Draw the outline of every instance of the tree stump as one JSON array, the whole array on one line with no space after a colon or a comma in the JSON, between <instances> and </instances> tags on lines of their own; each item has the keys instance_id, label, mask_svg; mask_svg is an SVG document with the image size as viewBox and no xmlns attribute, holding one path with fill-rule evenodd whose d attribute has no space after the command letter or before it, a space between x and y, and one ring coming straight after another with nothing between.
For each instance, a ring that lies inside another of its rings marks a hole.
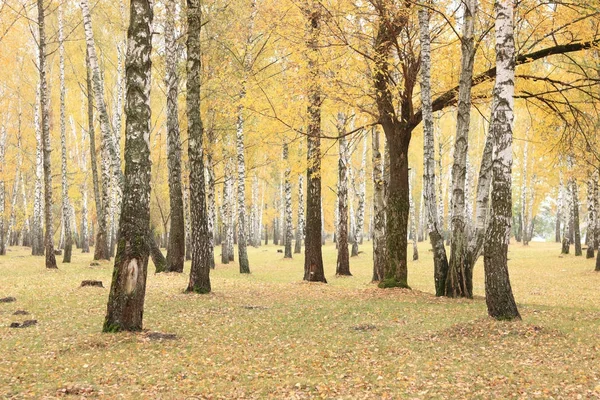
<instances>
[{"instance_id":1,"label":"tree stump","mask_svg":"<svg viewBox=\"0 0 600 400\"><path fill-rule=\"evenodd\" d=\"M10 297L0 298L0 303L8 303L15 302L16 300L16 298L14 297L8 296Z\"/></svg>"},{"instance_id":2,"label":"tree stump","mask_svg":"<svg viewBox=\"0 0 600 400\"><path fill-rule=\"evenodd\" d=\"M102 281L92 280L83 280L81 283L80 287L84 287L88 286L95 287L99 287L103 288L104 287Z\"/></svg>"}]
</instances>

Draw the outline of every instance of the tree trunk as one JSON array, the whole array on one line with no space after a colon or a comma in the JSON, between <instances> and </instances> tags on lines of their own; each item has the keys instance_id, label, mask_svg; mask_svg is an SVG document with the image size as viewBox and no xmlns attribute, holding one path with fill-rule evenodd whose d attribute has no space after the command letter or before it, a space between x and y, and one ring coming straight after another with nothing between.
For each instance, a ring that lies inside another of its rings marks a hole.
<instances>
[{"instance_id":1,"label":"tree trunk","mask_svg":"<svg viewBox=\"0 0 600 400\"><path fill-rule=\"evenodd\" d=\"M494 139L489 132L486 137L478 179L476 197L475 230L470 238L464 259L465 265L464 267L467 292L467 297L473 298L473 271L476 262L481 255L484 244L485 236L488 223L488 217L489 199L492 176L493 150Z\"/></svg>"},{"instance_id":2,"label":"tree trunk","mask_svg":"<svg viewBox=\"0 0 600 400\"><path fill-rule=\"evenodd\" d=\"M155 266L155 273L166 272L167 260L160 250L160 247L156 240L156 235L155 237L153 228L149 233L147 239L148 244L149 248L149 253L153 263ZM173 272L180 272L178 271L170 271Z\"/></svg>"},{"instance_id":3,"label":"tree trunk","mask_svg":"<svg viewBox=\"0 0 600 400\"><path fill-rule=\"evenodd\" d=\"M380 150L380 135L377 128L372 128L372 154L373 176L373 201L374 205L373 210L374 215L373 232L373 273L372 282L379 282L383 279L385 266L387 263L387 257L385 231L385 202L384 183L382 157Z\"/></svg>"},{"instance_id":4,"label":"tree trunk","mask_svg":"<svg viewBox=\"0 0 600 400\"><path fill-rule=\"evenodd\" d=\"M49 94L46 76L46 46L45 27L44 0L37 0L38 14L39 36L39 62L40 84L41 137L42 137L44 184L44 215L45 233L44 237L45 257L45 262L46 268L54 269L57 268L53 242L53 208L52 189L51 154L50 127Z\"/></svg>"},{"instance_id":5,"label":"tree trunk","mask_svg":"<svg viewBox=\"0 0 600 400\"><path fill-rule=\"evenodd\" d=\"M594 251L595 247L596 214L594 198L594 192L595 180L591 176L587 182L587 200L588 206L587 241L587 245L586 258L590 259L595 257Z\"/></svg>"},{"instance_id":6,"label":"tree trunk","mask_svg":"<svg viewBox=\"0 0 600 400\"><path fill-rule=\"evenodd\" d=\"M0 129L0 255L6 255L5 225L5 194L5 183L4 178L5 168L5 157L7 137L7 132L5 126L1 126Z\"/></svg>"},{"instance_id":7,"label":"tree trunk","mask_svg":"<svg viewBox=\"0 0 600 400\"><path fill-rule=\"evenodd\" d=\"M96 104L102 137L102 162L101 166L102 172L102 219L103 227L99 224L99 229L98 236L102 235L101 229L104 228L104 233L105 237L101 239L106 242L106 253L103 258L110 259L110 254L108 246L108 238L107 221L109 212L111 205L111 187L117 191L112 196L115 203L115 209L121 210L120 201L123 188L123 175L121 169L119 156L117 152L104 97L104 85L97 58L93 33L91 17L89 9L88 0L82 0L81 5L83 16L83 23L85 35L87 51L89 56L89 64L92 75L92 80ZM113 185L111 185L111 173L114 180Z\"/></svg>"},{"instance_id":8,"label":"tree trunk","mask_svg":"<svg viewBox=\"0 0 600 400\"><path fill-rule=\"evenodd\" d=\"M249 262L247 253L246 220L245 189L245 176L246 170L245 165L244 142L244 124L243 107L239 105L238 110L236 135L238 172L237 191L238 215L238 256L240 273L250 274ZM245 95L245 88L239 98L242 99Z\"/></svg>"},{"instance_id":9,"label":"tree trunk","mask_svg":"<svg viewBox=\"0 0 600 400\"><path fill-rule=\"evenodd\" d=\"M366 179L366 165L367 147L366 134L363 133L364 137L363 142L363 152L361 162L361 167L359 171L359 188L357 192L358 204L355 229L353 232L353 242L351 256L358 256L359 248L359 244L362 244L363 240L363 232L365 216Z\"/></svg>"},{"instance_id":10,"label":"tree trunk","mask_svg":"<svg viewBox=\"0 0 600 400\"><path fill-rule=\"evenodd\" d=\"M298 178L298 208L296 236L295 246L294 253L299 254L301 253L302 243L304 236L304 228L305 224L304 215L304 178L301 174Z\"/></svg>"},{"instance_id":11,"label":"tree trunk","mask_svg":"<svg viewBox=\"0 0 600 400\"><path fill-rule=\"evenodd\" d=\"M307 72L307 95L308 103L307 112L308 116L307 127L307 191L305 253L304 272L303 280L327 283L324 272L322 253L321 177L321 150L320 146L321 126L321 111L322 97L320 81L320 55L319 40L321 28L321 13L320 4L315 0L307 0L305 5L304 13L306 18Z\"/></svg>"},{"instance_id":12,"label":"tree trunk","mask_svg":"<svg viewBox=\"0 0 600 400\"><path fill-rule=\"evenodd\" d=\"M43 174L43 149L42 135L40 121L40 87L38 87L36 99L36 103L34 109L34 123L36 139L36 176L34 192L33 211L31 230L32 236L31 240L32 250L32 255L37 256L44 256L43 229L44 220L43 209L43 202L42 198L43 194L42 184ZM25 191L23 192L25 202Z\"/></svg>"},{"instance_id":13,"label":"tree trunk","mask_svg":"<svg viewBox=\"0 0 600 400\"><path fill-rule=\"evenodd\" d=\"M283 156L285 167L284 181L285 203L285 222L286 226L285 233L286 231L285 243L284 258L292 258L292 247L293 233L292 218L293 220L292 211L292 189L290 179L291 169L289 159L289 154L288 143L283 143Z\"/></svg>"},{"instance_id":14,"label":"tree trunk","mask_svg":"<svg viewBox=\"0 0 600 400\"><path fill-rule=\"evenodd\" d=\"M207 191L207 224L209 239L209 245L214 253L215 239L216 214L215 207L216 207L215 200L215 180L214 169L213 152L215 139L214 136L214 130L210 129L207 135L209 142L206 159L207 166L206 167L208 184ZM209 261L211 270L215 268L214 256Z\"/></svg>"},{"instance_id":15,"label":"tree trunk","mask_svg":"<svg viewBox=\"0 0 600 400\"><path fill-rule=\"evenodd\" d=\"M513 30L513 3L509 0L495 0L496 64L497 70L490 126L490 134L494 140L493 187L490 220L486 235L484 259L486 302L489 316L499 320L521 319L513 295L508 272L507 258L512 208L511 190L512 154L512 132L514 120L514 86L515 46Z\"/></svg>"},{"instance_id":16,"label":"tree trunk","mask_svg":"<svg viewBox=\"0 0 600 400\"><path fill-rule=\"evenodd\" d=\"M574 236L575 252L575 256L581 256L582 252L580 232L579 213L579 209L578 186L575 178L571 178L571 184L572 206L572 212L573 228Z\"/></svg>"},{"instance_id":17,"label":"tree trunk","mask_svg":"<svg viewBox=\"0 0 600 400\"><path fill-rule=\"evenodd\" d=\"M423 114L424 144L424 152L423 201L425 205L427 220L427 229L433 250L434 268L434 277L436 292L436 296L443 296L445 292L445 284L448 271L448 263L441 227L438 220L438 210L435 189L435 150L432 107L431 102L430 69L431 65L430 52L429 19L428 11L424 9L419 9L419 20L421 44L421 94ZM441 160L442 154L440 141L440 167L439 171L441 175ZM444 199L440 197L440 203Z\"/></svg>"},{"instance_id":18,"label":"tree trunk","mask_svg":"<svg viewBox=\"0 0 600 400\"><path fill-rule=\"evenodd\" d=\"M187 0L187 18L188 26L187 49L187 80L186 87L187 91L186 98L188 125L188 153L190 173L190 199L192 262L187 292L206 293L211 292L210 273L210 258L213 258L213 250L210 246L210 240L208 236L207 215L206 209L204 165L203 156L203 129L200 111L201 65L201 43L200 39L201 19L200 0Z\"/></svg>"},{"instance_id":19,"label":"tree trunk","mask_svg":"<svg viewBox=\"0 0 600 400\"><path fill-rule=\"evenodd\" d=\"M232 228L231 222L232 218L231 213L232 190L231 160L229 157L225 163L223 191L223 205L222 203L223 213L222 221L224 236L221 247L221 264L228 264L230 260L230 253L232 253L233 247L232 240L230 243L230 236Z\"/></svg>"},{"instance_id":20,"label":"tree trunk","mask_svg":"<svg viewBox=\"0 0 600 400\"><path fill-rule=\"evenodd\" d=\"M185 227L182 190L181 183L181 146L178 113L178 89L179 81L177 71L177 46L174 29L175 25L176 0L166 0L165 37L165 82L167 94L167 147L170 214L169 243L167 249L166 267L165 272L183 272L185 257Z\"/></svg>"},{"instance_id":21,"label":"tree trunk","mask_svg":"<svg viewBox=\"0 0 600 400\"><path fill-rule=\"evenodd\" d=\"M348 239L348 172L349 154L347 142L345 137L347 120L343 113L338 112L337 118L338 132L340 138L338 139L339 147L338 176L338 220L336 234L337 248L336 276L351 276L349 262Z\"/></svg>"},{"instance_id":22,"label":"tree trunk","mask_svg":"<svg viewBox=\"0 0 600 400\"><path fill-rule=\"evenodd\" d=\"M521 203L520 220L521 224L520 229L520 236L519 234L521 240L517 239L517 242L522 241L523 245L526 246L529 244L529 239L527 233L529 221L528 216L528 202L527 195L528 191L527 180L528 149L528 142L526 141L524 146L522 163L521 182Z\"/></svg>"},{"instance_id":23,"label":"tree trunk","mask_svg":"<svg viewBox=\"0 0 600 400\"><path fill-rule=\"evenodd\" d=\"M454 159L452 168L451 231L451 251L446 282L446 297L468 297L464 267L464 259L468 242L466 217L465 186L467 170L468 144L469 138L472 82L475 51L474 38L474 27L477 10L477 0L469 0L464 2L464 18L461 42L461 69L459 85L457 123L454 150Z\"/></svg>"},{"instance_id":24,"label":"tree trunk","mask_svg":"<svg viewBox=\"0 0 600 400\"><path fill-rule=\"evenodd\" d=\"M88 113L88 131L90 139L90 155L92 171L92 176L98 228L96 235L95 243L94 260L98 260L109 259L109 250L108 246L106 221L104 205L100 193L100 186L97 168L97 161L95 140L94 117L92 73L89 57L89 51L86 47L87 83Z\"/></svg>"},{"instance_id":25,"label":"tree trunk","mask_svg":"<svg viewBox=\"0 0 600 400\"><path fill-rule=\"evenodd\" d=\"M59 46L60 68L60 120L61 142L61 154L62 158L61 163L62 187L62 201L64 240L64 246L63 263L71 263L72 245L73 241L72 237L71 222L71 208L68 195L67 162L66 127L65 102L66 89L65 84L65 72L63 24L62 19L62 8L59 7Z\"/></svg>"},{"instance_id":26,"label":"tree trunk","mask_svg":"<svg viewBox=\"0 0 600 400\"><path fill-rule=\"evenodd\" d=\"M119 228L119 237L112 281L103 332L132 331L140 331L143 327L143 316L149 249L147 236L150 232L150 185L151 167L149 141L151 117L150 103L152 34L151 29L153 14L150 0L131 0L127 55L126 60L126 77L127 95L125 105L126 123L125 182Z\"/></svg>"},{"instance_id":27,"label":"tree trunk","mask_svg":"<svg viewBox=\"0 0 600 400\"><path fill-rule=\"evenodd\" d=\"M415 261L419 258L417 242L417 231L414 200L413 193L414 180L415 181L413 172L411 173L410 182L409 192L410 204L410 234L412 239L413 249L413 261Z\"/></svg>"}]
</instances>

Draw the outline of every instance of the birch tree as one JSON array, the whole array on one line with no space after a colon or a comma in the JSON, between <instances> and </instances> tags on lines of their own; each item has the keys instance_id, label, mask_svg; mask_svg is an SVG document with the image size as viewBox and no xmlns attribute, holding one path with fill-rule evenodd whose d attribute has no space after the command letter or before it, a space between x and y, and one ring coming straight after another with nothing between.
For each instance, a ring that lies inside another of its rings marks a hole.
<instances>
[{"instance_id":1,"label":"birch tree","mask_svg":"<svg viewBox=\"0 0 600 400\"><path fill-rule=\"evenodd\" d=\"M210 260L213 256L213 250L210 246L210 240L208 236L207 215L206 209L204 165L203 156L203 129L200 111L201 67L201 43L200 39L201 19L200 0L187 0L187 21L188 25L187 46L187 66L186 101L188 124L188 153L190 173L189 179L190 187L190 200L192 263L187 292L206 293L211 292L210 273Z\"/></svg>"},{"instance_id":2,"label":"birch tree","mask_svg":"<svg viewBox=\"0 0 600 400\"><path fill-rule=\"evenodd\" d=\"M317 281L326 283L323 265L322 250L322 242L321 185L321 151L320 147L321 125L321 108L322 96L320 82L319 42L321 27L321 12L320 3L315 0L304 1L303 10L306 20L305 36L306 46L307 72L307 96L308 102L307 117L307 196L306 219L307 217L305 244L304 275L303 279L307 281Z\"/></svg>"},{"instance_id":3,"label":"birch tree","mask_svg":"<svg viewBox=\"0 0 600 400\"><path fill-rule=\"evenodd\" d=\"M373 212L374 216L373 229L373 274L372 281L377 282L382 281L384 274L384 270L387 260L386 242L385 235L385 188L382 155L380 149L380 135L377 128L373 128L371 133L372 135L372 154L373 176Z\"/></svg>"},{"instance_id":4,"label":"birch tree","mask_svg":"<svg viewBox=\"0 0 600 400\"><path fill-rule=\"evenodd\" d=\"M362 244L365 215L366 182L366 168L367 146L367 137L365 132L362 132L363 140L363 151L361 161L361 165L358 178L358 189L356 194L358 198L358 203L355 229L353 233L354 238L352 244L351 256L358 256L359 248L359 244Z\"/></svg>"},{"instance_id":5,"label":"birch tree","mask_svg":"<svg viewBox=\"0 0 600 400\"><path fill-rule=\"evenodd\" d=\"M289 151L288 144L284 142L283 147L283 157L285 166L284 179L285 205L285 222L286 226L285 231L285 243L284 258L292 258L292 242L293 238L292 215L292 190L290 178L291 172L291 168L289 158Z\"/></svg>"},{"instance_id":6,"label":"birch tree","mask_svg":"<svg viewBox=\"0 0 600 400\"><path fill-rule=\"evenodd\" d=\"M433 114L431 106L431 99L430 72L431 68L429 22L429 12L421 7L418 13L420 30L421 50L421 97L423 113L424 151L423 201L425 205L427 224L427 229L433 250L434 266L434 278L437 297L445 294L445 286L448 264L444 242L439 224L435 187L435 151L433 122ZM440 161L442 155L440 150Z\"/></svg>"},{"instance_id":7,"label":"birch tree","mask_svg":"<svg viewBox=\"0 0 600 400\"><path fill-rule=\"evenodd\" d=\"M452 168L451 231L451 252L448 273L446 280L446 295L450 297L463 297L468 296L465 279L464 266L464 258L468 241L465 214L466 207L465 200L465 190L470 122L471 92L475 52L474 39L474 26L477 9L477 0L468 0L464 2L463 30L461 40L461 69L459 85L457 123L454 150L454 160Z\"/></svg>"},{"instance_id":8,"label":"birch tree","mask_svg":"<svg viewBox=\"0 0 600 400\"><path fill-rule=\"evenodd\" d=\"M31 228L31 233L32 255L36 256L40 256L44 255L43 233L43 226L44 222L43 213L42 185L43 173L43 152L42 135L40 123L40 87L38 86L36 93L36 101L34 109L34 127L36 139L36 162L35 175L36 175L34 191L33 212ZM25 189L23 190L24 198L24 203L26 200Z\"/></svg>"},{"instance_id":9,"label":"birch tree","mask_svg":"<svg viewBox=\"0 0 600 400\"><path fill-rule=\"evenodd\" d=\"M305 224L304 215L304 178L302 174L298 178L298 200L297 221L296 236L294 253L299 254L301 253L302 242L304 238L304 228Z\"/></svg>"},{"instance_id":10,"label":"birch tree","mask_svg":"<svg viewBox=\"0 0 600 400\"><path fill-rule=\"evenodd\" d=\"M337 207L338 215L336 231L337 249L336 276L350 276L348 241L348 173L349 153L345 133L346 118L343 113L338 113L337 120L339 138L338 140L339 150L337 196L338 201Z\"/></svg>"},{"instance_id":11,"label":"birch tree","mask_svg":"<svg viewBox=\"0 0 600 400\"><path fill-rule=\"evenodd\" d=\"M5 172L5 159L7 139L7 132L6 128L3 124L0 128L0 255L6 255L5 227L5 220L6 222L5 213L6 213L5 206L5 199L6 195L5 190L5 182L4 178Z\"/></svg>"},{"instance_id":12,"label":"birch tree","mask_svg":"<svg viewBox=\"0 0 600 400\"><path fill-rule=\"evenodd\" d=\"M176 4L175 0L166 0L165 36L165 80L167 95L167 146L170 217L169 242L167 251L166 266L165 271L170 272L183 272L185 257L185 228L183 204L183 197L181 185L181 146L178 113L178 89L179 81L177 71L177 45L175 35L175 13Z\"/></svg>"},{"instance_id":13,"label":"birch tree","mask_svg":"<svg viewBox=\"0 0 600 400\"><path fill-rule=\"evenodd\" d=\"M149 249L147 239L150 228L150 185L151 167L149 142L151 115L150 104L152 32L151 27L153 16L151 0L131 0L131 9L126 60L126 79L127 93L125 107L126 122L125 183L119 229L119 239L106 315L103 328L103 332L132 331L140 331L143 327L143 317Z\"/></svg>"},{"instance_id":14,"label":"birch tree","mask_svg":"<svg viewBox=\"0 0 600 400\"><path fill-rule=\"evenodd\" d=\"M47 81L46 48L44 0L37 0L39 37L38 38L40 86L41 137L42 141L43 166L44 178L44 215L45 233L44 237L45 257L45 262L46 268L53 269L57 268L56 260L54 252L53 235L53 215L52 211L53 205L52 193L53 191L52 182L51 159L50 123L49 94Z\"/></svg>"},{"instance_id":15,"label":"birch tree","mask_svg":"<svg viewBox=\"0 0 600 400\"><path fill-rule=\"evenodd\" d=\"M65 58L63 24L62 9L59 5L58 22L59 56L60 80L60 121L61 143L61 162L62 202L64 241L64 246L63 263L71 263L72 246L71 209L68 193L68 183L66 129L65 100L66 93L65 78Z\"/></svg>"},{"instance_id":16,"label":"birch tree","mask_svg":"<svg viewBox=\"0 0 600 400\"><path fill-rule=\"evenodd\" d=\"M495 319L504 320L521 319L514 299L510 282L507 263L508 245L511 230L512 206L511 196L512 148L512 135L514 120L515 45L513 29L514 20L513 13L513 2L509 0L495 0L495 15L496 61L496 79L493 92L493 103L490 127L490 133L494 140L493 183L490 222L487 228L484 256L485 290L488 314Z\"/></svg>"},{"instance_id":17,"label":"birch tree","mask_svg":"<svg viewBox=\"0 0 600 400\"><path fill-rule=\"evenodd\" d=\"M593 176L588 179L587 184L587 204L588 208L587 225L587 244L586 259L594 258L596 226L596 213L594 197L595 187L596 182Z\"/></svg>"}]
</instances>

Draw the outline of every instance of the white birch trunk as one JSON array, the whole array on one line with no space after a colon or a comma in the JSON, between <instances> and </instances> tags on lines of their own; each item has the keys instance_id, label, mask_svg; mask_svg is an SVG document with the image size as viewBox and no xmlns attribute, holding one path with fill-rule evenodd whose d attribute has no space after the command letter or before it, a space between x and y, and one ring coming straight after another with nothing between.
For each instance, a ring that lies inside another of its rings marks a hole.
<instances>
[{"instance_id":1,"label":"white birch trunk","mask_svg":"<svg viewBox=\"0 0 600 400\"><path fill-rule=\"evenodd\" d=\"M40 256L44 255L43 236L43 223L44 217L42 184L43 174L42 139L39 115L40 113L39 102L39 86L35 105L34 114L34 124L36 140L36 167L35 172L36 178L35 182L33 212L31 236L32 246L32 255Z\"/></svg>"},{"instance_id":2,"label":"white birch trunk","mask_svg":"<svg viewBox=\"0 0 600 400\"><path fill-rule=\"evenodd\" d=\"M428 232L433 249L434 267L434 278L437 296L445 295L445 285L448 268L447 258L442 235L438 223L438 213L435 190L435 153L433 117L431 99L430 72L431 64L430 51L429 18L428 10L423 8L418 11L421 46L421 95L423 115L424 137L424 154L423 201L427 217ZM440 142L440 161L442 156ZM443 204L443 197L439 199Z\"/></svg>"},{"instance_id":3,"label":"white birch trunk","mask_svg":"<svg viewBox=\"0 0 600 400\"><path fill-rule=\"evenodd\" d=\"M291 172L291 168L289 160L289 154L288 143L283 143L283 155L285 166L284 181L285 203L285 241L284 258L292 258L292 250L293 230L292 223L293 217L292 212L292 190L290 178Z\"/></svg>"},{"instance_id":4,"label":"white birch trunk","mask_svg":"<svg viewBox=\"0 0 600 400\"><path fill-rule=\"evenodd\" d=\"M62 215L64 242L64 246L63 263L71 263L72 243L71 210L68 192L69 185L68 180L66 124L65 105L66 99L65 70L64 37L63 30L62 9L59 5L58 22L59 50L60 86L60 122L61 144L61 165L62 199Z\"/></svg>"},{"instance_id":5,"label":"white birch trunk","mask_svg":"<svg viewBox=\"0 0 600 400\"><path fill-rule=\"evenodd\" d=\"M496 79L493 93L494 97L490 127L490 133L494 139L493 183L490 222L487 229L484 256L486 302L489 315L495 319L504 320L521 319L514 299L510 282L507 262L508 246L511 230L512 208L511 190L512 182L512 135L514 120L515 45L513 29L513 2L509 0L495 0L496 68Z\"/></svg>"}]
</instances>

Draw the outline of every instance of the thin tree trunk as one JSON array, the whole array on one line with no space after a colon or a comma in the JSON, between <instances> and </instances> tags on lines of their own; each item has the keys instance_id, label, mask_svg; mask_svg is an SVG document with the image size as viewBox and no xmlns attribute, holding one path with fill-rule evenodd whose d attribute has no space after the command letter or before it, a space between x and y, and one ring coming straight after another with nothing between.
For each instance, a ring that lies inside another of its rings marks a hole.
<instances>
[{"instance_id":1,"label":"thin tree trunk","mask_svg":"<svg viewBox=\"0 0 600 400\"><path fill-rule=\"evenodd\" d=\"M245 176L246 170L245 165L244 142L244 119L242 106L238 106L238 111L236 137L238 177L237 185L238 227L238 256L240 273L250 273L249 261L247 253L246 220L245 191ZM240 97L243 98L245 94L244 88Z\"/></svg>"},{"instance_id":2,"label":"thin tree trunk","mask_svg":"<svg viewBox=\"0 0 600 400\"><path fill-rule=\"evenodd\" d=\"M201 43L200 39L201 19L201 9L200 0L187 0L187 18L188 26L187 49L187 93L186 97L188 124L188 151L190 174L189 180L190 184L190 196L192 263L189 282L187 292L206 293L211 292L210 273L210 258L213 258L213 250L210 246L210 241L208 234L205 188L203 152L203 129L200 111L201 67Z\"/></svg>"},{"instance_id":3,"label":"thin tree trunk","mask_svg":"<svg viewBox=\"0 0 600 400\"><path fill-rule=\"evenodd\" d=\"M109 251L107 237L107 229L106 225L105 208L100 193L100 184L98 175L94 123L94 110L93 99L94 95L93 88L91 67L89 57L89 51L86 47L87 83L88 115L88 131L90 139L90 153L92 172L92 176L98 228L96 234L94 256L94 260L98 260L109 259Z\"/></svg>"},{"instance_id":4,"label":"thin tree trunk","mask_svg":"<svg viewBox=\"0 0 600 400\"><path fill-rule=\"evenodd\" d=\"M486 301L489 316L499 320L521 319L514 299L509 277L507 259L512 209L511 189L512 155L512 134L514 119L514 88L515 46L513 30L513 2L509 0L495 0L496 40L496 78L490 128L490 134L494 139L493 187L490 220L487 230L486 237L484 259Z\"/></svg>"},{"instance_id":5,"label":"thin tree trunk","mask_svg":"<svg viewBox=\"0 0 600 400\"><path fill-rule=\"evenodd\" d=\"M42 136L44 183L44 212L45 234L44 238L45 252L45 262L46 268L53 269L57 268L53 242L53 208L52 189L51 154L50 127L49 94L46 76L46 48L45 25L44 4L44 0L37 0L38 11L39 39L39 61L40 85L41 136Z\"/></svg>"},{"instance_id":6,"label":"thin tree trunk","mask_svg":"<svg viewBox=\"0 0 600 400\"><path fill-rule=\"evenodd\" d=\"M520 229L520 234L522 243L526 246L529 244L529 240L527 236L527 232L529 221L527 213L528 208L527 195L528 190L527 181L528 147L528 142L526 141L524 146L522 163L521 182L521 210L520 214L521 216L520 220L521 224ZM516 242L520 241L518 238Z\"/></svg>"},{"instance_id":7,"label":"thin tree trunk","mask_svg":"<svg viewBox=\"0 0 600 400\"><path fill-rule=\"evenodd\" d=\"M31 228L31 234L32 255L37 256L44 256L43 231L43 223L44 219L43 212L43 202L42 198L43 194L42 184L43 174L43 151L42 136L40 122L40 87L38 87L34 112L34 125L36 140L36 177L34 191L33 212ZM23 189L24 203L26 200L25 192Z\"/></svg>"},{"instance_id":8,"label":"thin tree trunk","mask_svg":"<svg viewBox=\"0 0 600 400\"><path fill-rule=\"evenodd\" d=\"M66 126L65 103L66 88L65 85L65 72L63 24L62 19L62 8L59 7L59 14L58 18L59 24L59 46L60 68L60 121L61 143L61 154L62 158L61 163L62 187L62 206L63 216L64 246L63 263L71 263L72 246L71 213L70 201L68 196L67 161Z\"/></svg>"},{"instance_id":9,"label":"thin tree trunk","mask_svg":"<svg viewBox=\"0 0 600 400\"><path fill-rule=\"evenodd\" d=\"M6 255L5 225L5 212L6 214L5 205L5 183L4 179L5 167L5 159L7 136L7 131L4 125L0 129L0 255Z\"/></svg>"},{"instance_id":10,"label":"thin tree trunk","mask_svg":"<svg viewBox=\"0 0 600 400\"><path fill-rule=\"evenodd\" d=\"M366 165L367 147L366 134L363 132L363 152L361 162L361 167L359 171L359 188L357 192L358 204L355 229L353 232L353 242L351 256L358 256L359 250L359 244L362 244L363 238L363 232L365 216L366 179Z\"/></svg>"},{"instance_id":11,"label":"thin tree trunk","mask_svg":"<svg viewBox=\"0 0 600 400\"><path fill-rule=\"evenodd\" d=\"M410 182L409 192L410 202L410 224L411 228L410 233L412 239L413 249L413 262L419 259L417 240L417 230L416 221L414 200L413 193L414 181L415 181L414 177L414 173L411 173Z\"/></svg>"},{"instance_id":12,"label":"thin tree trunk","mask_svg":"<svg viewBox=\"0 0 600 400\"><path fill-rule=\"evenodd\" d=\"M336 238L337 240L337 253L336 276L351 276L349 262L348 239L348 175L349 153L345 135L347 118L339 111L337 117L338 133L340 137L338 140L339 148L338 175L338 218Z\"/></svg>"},{"instance_id":13,"label":"thin tree trunk","mask_svg":"<svg viewBox=\"0 0 600 400\"><path fill-rule=\"evenodd\" d=\"M207 224L210 246L214 253L215 239L216 214L215 207L216 207L215 200L215 177L214 170L213 151L215 143L214 131L211 127L207 134L209 144L206 157L207 185L208 183L207 192ZM211 270L215 268L214 256L209 261Z\"/></svg>"},{"instance_id":14,"label":"thin tree trunk","mask_svg":"<svg viewBox=\"0 0 600 400\"><path fill-rule=\"evenodd\" d=\"M285 167L284 181L285 203L285 222L286 226L285 233L286 231L285 243L284 258L292 258L292 245L293 235L292 218L293 220L292 211L292 189L290 179L291 169L289 159L289 154L288 143L283 143L283 155Z\"/></svg>"},{"instance_id":15,"label":"thin tree trunk","mask_svg":"<svg viewBox=\"0 0 600 400\"><path fill-rule=\"evenodd\" d=\"M423 113L424 139L424 156L423 197L427 218L427 229L433 251L434 267L434 277L436 292L436 296L443 296L445 292L445 284L448 271L448 262L442 233L438 220L438 210L435 189L435 151L433 121L431 102L430 69L431 65L430 52L429 19L428 10L420 9L418 14L419 18L421 45L421 97ZM442 156L440 145L440 161ZM441 196L439 201L444 202Z\"/></svg>"},{"instance_id":16,"label":"thin tree trunk","mask_svg":"<svg viewBox=\"0 0 600 400\"><path fill-rule=\"evenodd\" d=\"M383 279L385 266L387 263L387 257L385 231L385 196L382 157L380 150L380 135L377 128L372 128L372 154L373 176L373 211L374 215L373 232L373 273L372 282L379 282Z\"/></svg>"},{"instance_id":17,"label":"thin tree trunk","mask_svg":"<svg viewBox=\"0 0 600 400\"><path fill-rule=\"evenodd\" d=\"M150 102L151 75L151 27L153 16L151 1L146 0L131 0L130 17L126 63L126 77L127 93L125 110L126 118L125 187L120 218L117 251L103 332L130 331L140 331L143 327L143 317L149 249L147 238L150 231L150 181L151 167L149 142L151 117Z\"/></svg>"},{"instance_id":18,"label":"thin tree trunk","mask_svg":"<svg viewBox=\"0 0 600 400\"><path fill-rule=\"evenodd\" d=\"M446 296L453 297L468 297L464 267L464 259L468 242L466 218L465 190L470 122L471 94L475 50L474 39L474 27L477 10L477 0L469 0L464 2L464 18L461 42L461 69L459 87L457 122L452 171L451 230L452 234L451 241L451 252L446 283Z\"/></svg>"},{"instance_id":19,"label":"thin tree trunk","mask_svg":"<svg viewBox=\"0 0 600 400\"><path fill-rule=\"evenodd\" d=\"M120 209L121 190L123 190L123 175L121 170L120 161L116 148L104 97L104 85L97 58L93 34L91 17L89 9L88 0L82 0L81 5L83 16L86 44L89 57L89 64L92 75L92 80L98 115L102 137L102 153L103 163L101 164L103 181L102 184L102 218L106 237L102 238L106 243L106 249L107 253L101 258L109 259L110 255L108 245L108 237L107 222L111 201L111 188L116 188L118 193L114 194L115 205L116 209ZM111 187L111 172L112 176L116 183ZM100 231L102 227L99 221L99 235L103 234Z\"/></svg>"},{"instance_id":20,"label":"thin tree trunk","mask_svg":"<svg viewBox=\"0 0 600 400\"><path fill-rule=\"evenodd\" d=\"M296 237L294 253L299 254L301 253L302 243L304 236L304 228L305 224L304 215L304 178L302 174L298 178L298 210L297 221Z\"/></svg>"},{"instance_id":21,"label":"thin tree trunk","mask_svg":"<svg viewBox=\"0 0 600 400\"><path fill-rule=\"evenodd\" d=\"M308 103L307 112L308 116L307 127L307 200L306 215L307 219L305 245L304 280L308 281L327 282L324 273L322 253L321 179L321 150L320 146L321 124L321 109L322 97L320 81L319 39L321 28L321 13L320 4L315 0L307 0L305 4L304 12L306 19L307 73L307 95Z\"/></svg>"},{"instance_id":22,"label":"thin tree trunk","mask_svg":"<svg viewBox=\"0 0 600 400\"><path fill-rule=\"evenodd\" d=\"M166 272L183 272L185 257L185 227L182 190L181 183L181 146L178 113L178 87L179 81L177 71L177 46L175 36L175 16L176 0L167 0L166 5L165 34L165 66L166 70L165 79L167 94L167 144L169 197L170 211L169 243L167 249Z\"/></svg>"},{"instance_id":23,"label":"thin tree trunk","mask_svg":"<svg viewBox=\"0 0 600 400\"><path fill-rule=\"evenodd\" d=\"M572 215L574 236L575 256L582 256L581 237L580 233L579 212L579 207L578 186L575 178L571 178L570 182L571 184L572 206Z\"/></svg>"}]
</instances>

